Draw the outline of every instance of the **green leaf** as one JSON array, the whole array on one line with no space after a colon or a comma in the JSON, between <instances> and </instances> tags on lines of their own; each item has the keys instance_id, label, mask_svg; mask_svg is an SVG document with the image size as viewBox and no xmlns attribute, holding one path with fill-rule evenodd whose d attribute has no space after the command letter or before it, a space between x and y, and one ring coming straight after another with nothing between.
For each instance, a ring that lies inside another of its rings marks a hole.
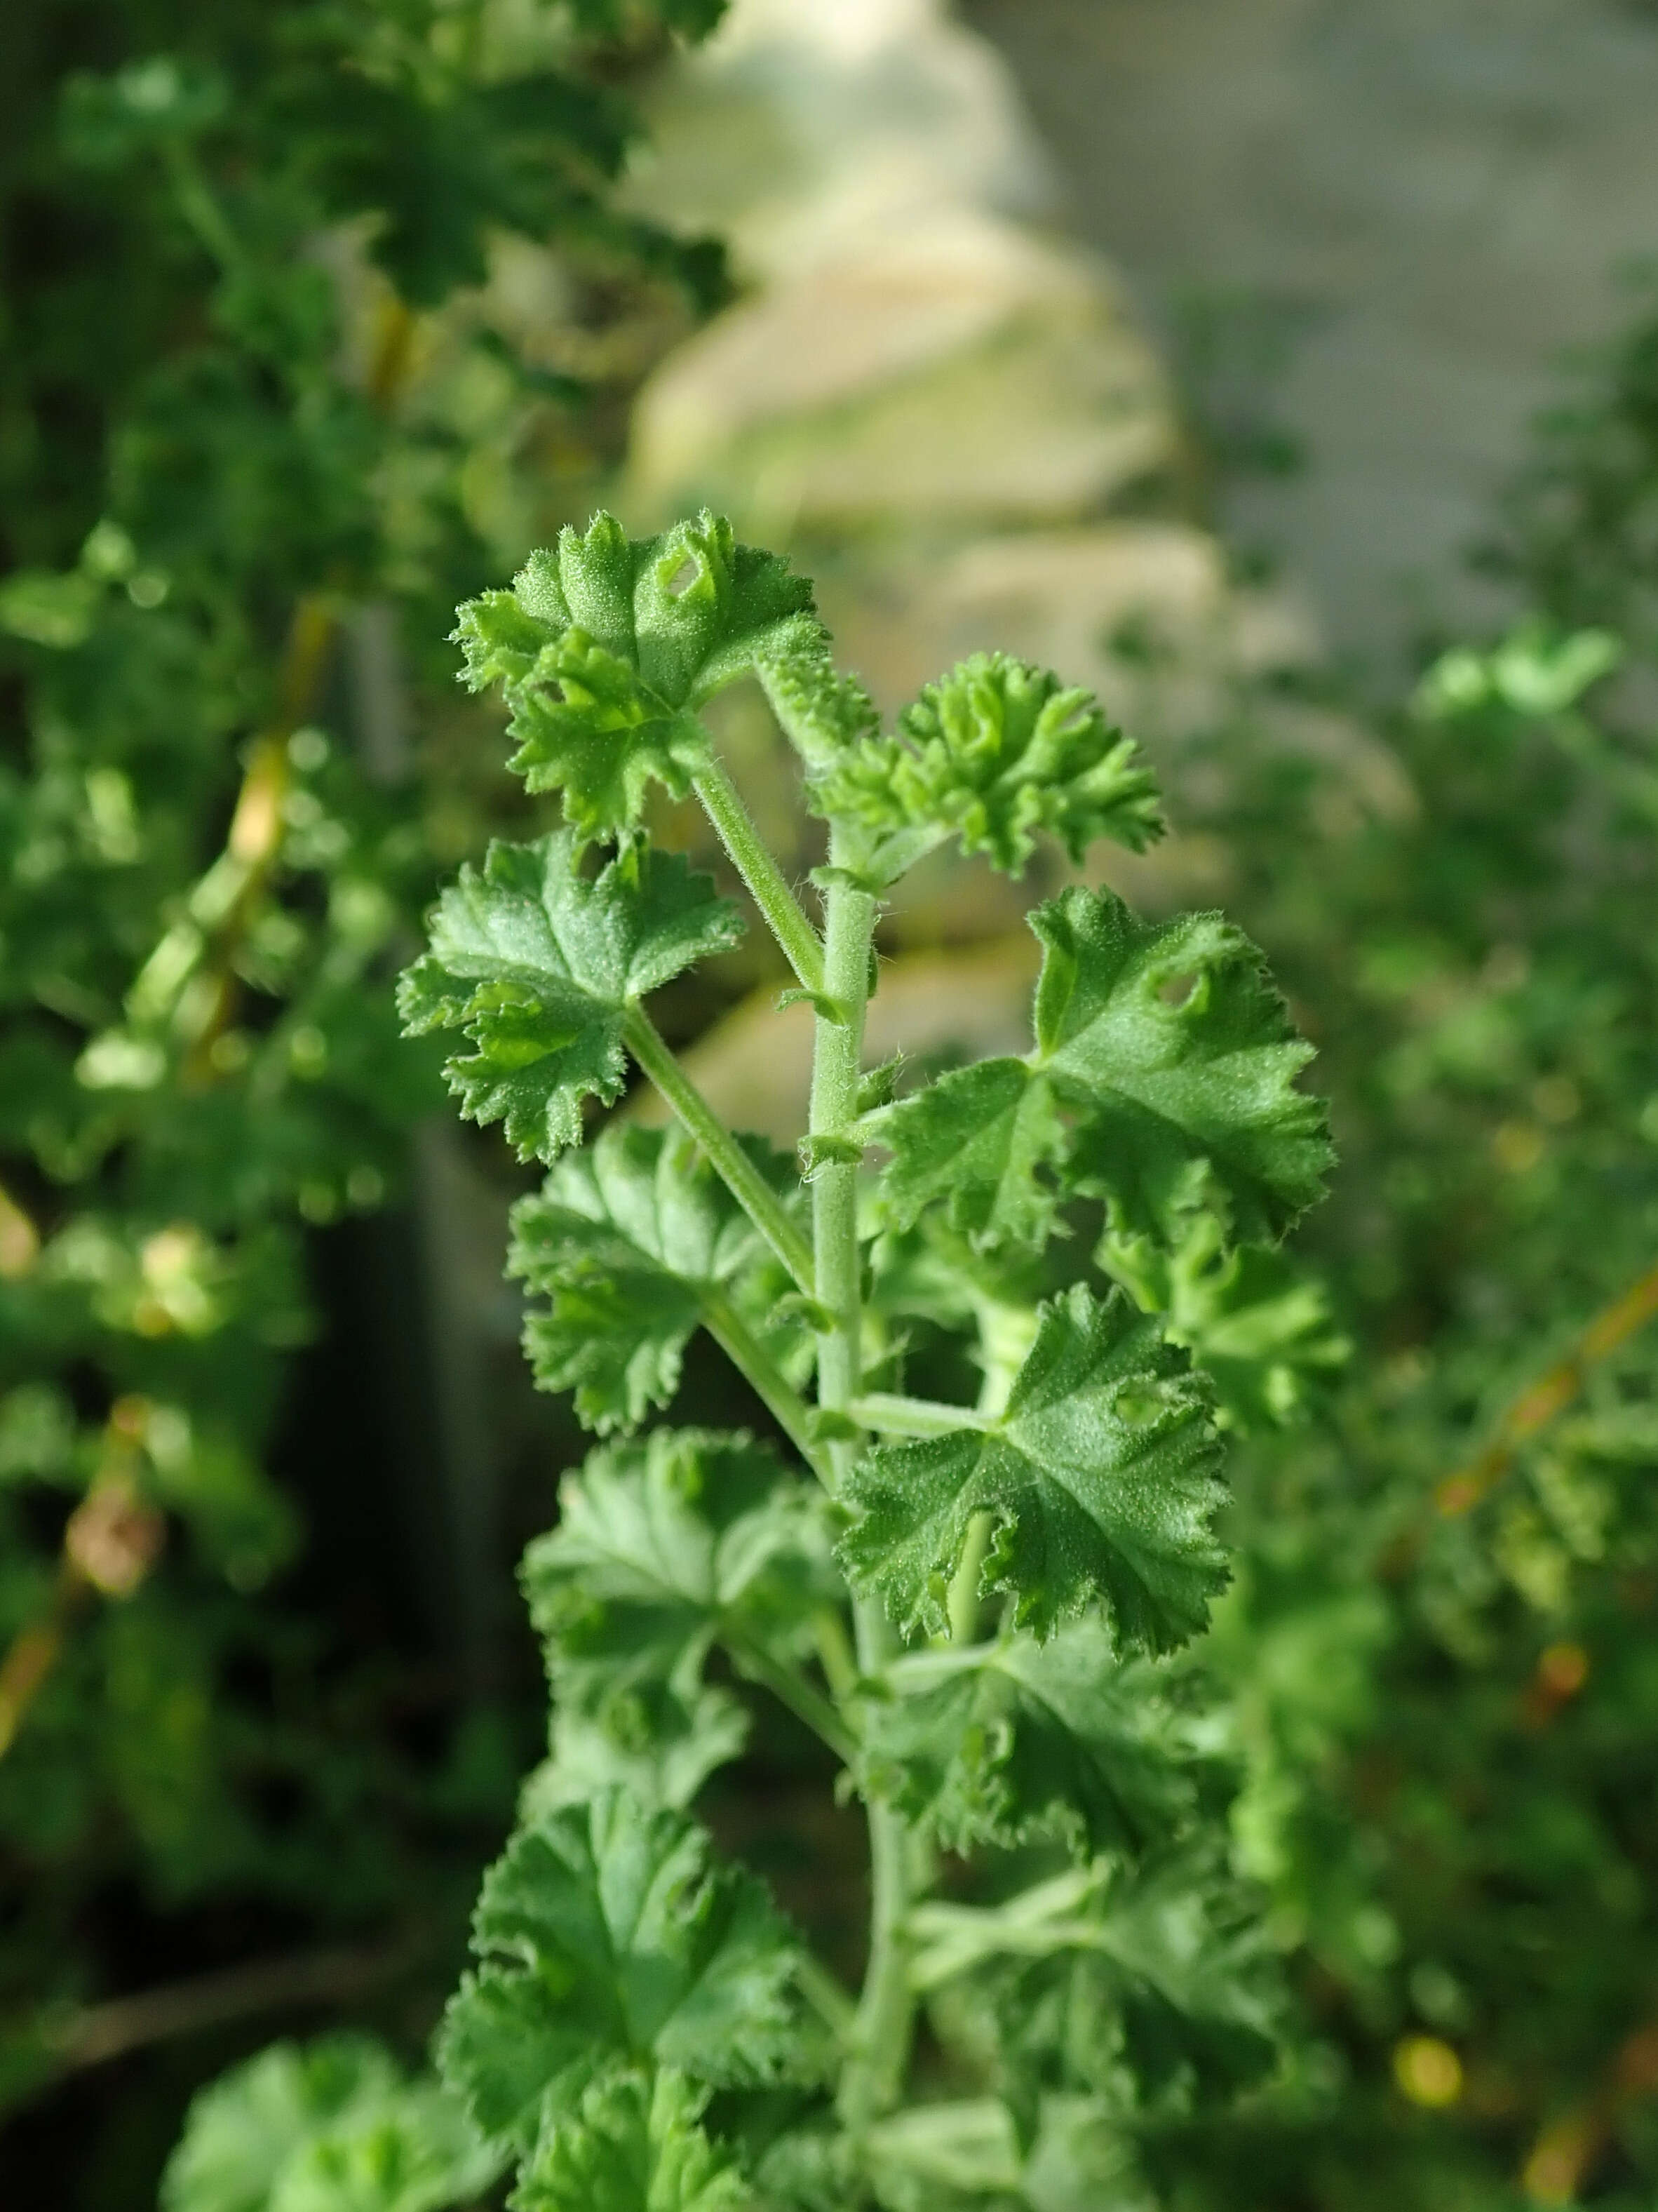
<instances>
[{"instance_id":1,"label":"green leaf","mask_svg":"<svg viewBox=\"0 0 1658 2212\"><path fill-rule=\"evenodd\" d=\"M1230 1210L1231 1232L1242 1240L1276 1240L1318 1196L1331 1156L1321 1103L1292 1087L1313 1049L1296 1036L1254 945L1218 915L1185 915L1168 923L1142 922L1114 896L1072 889L1037 909L1030 921L1045 950L1034 1008L1037 1066L1079 1115L1072 1168L1080 1187L1106 1199L1117 1227L1152 1229L1171 1238L1195 1190L1211 1186Z\"/></svg>"},{"instance_id":2,"label":"green leaf","mask_svg":"<svg viewBox=\"0 0 1658 2212\"><path fill-rule=\"evenodd\" d=\"M1055 1168L1064 1157L1066 1134L1050 1086L1033 1078L1023 1060L992 1058L957 1072L911 1097L870 1115L862 1127L871 1141L888 1146L894 1155L879 1186L883 1218L892 1228L910 1229L927 1206L943 1202L950 1226L968 1235L978 1250L988 1250L1006 1241L1040 1246L1051 1232L1058 1197L1044 1171Z\"/></svg>"},{"instance_id":3,"label":"green leaf","mask_svg":"<svg viewBox=\"0 0 1658 2212\"><path fill-rule=\"evenodd\" d=\"M533 555L509 594L492 592L461 608L457 631L472 687L502 684L518 747L511 763L532 791L562 790L566 818L582 839L625 834L639 827L647 792L653 781L681 796L710 752L696 710L723 687L764 666L792 667L823 652L810 585L776 556L737 544L730 523L706 512L655 537L632 540L610 515L599 514L582 535L567 527L555 547Z\"/></svg>"},{"instance_id":4,"label":"green leaf","mask_svg":"<svg viewBox=\"0 0 1658 2212\"><path fill-rule=\"evenodd\" d=\"M1145 1662L1119 1663L1102 1623L1086 1619L1061 1628L1046 1644L1022 1636L964 1650L941 1649L902 1656L886 1672L887 1698L870 1699L865 1728L865 1784L957 1852L987 1842L1011 1845L1056 1829L1087 1855L1139 1849L1187 1817L1198 1797L1196 1762L1180 1715L1170 1706L1154 1669Z\"/></svg>"},{"instance_id":5,"label":"green leaf","mask_svg":"<svg viewBox=\"0 0 1658 2212\"><path fill-rule=\"evenodd\" d=\"M1170 1650L1205 1626L1209 1598L1225 1584L1224 1559L1209 1523L1224 1493L1218 1475L1219 1448L1201 1387L1154 1322L1138 1317L1120 1291L1101 1303L1082 1285L1042 1307L1035 1340L1016 1379L1004 1415L986 1428L872 1450L847 1477L843 1498L857 1516L838 1553L856 1588L879 1595L904 1632L945 1632L948 1591L976 1514L988 1512L995 1523L981 1588L1011 1595L1016 1623L1046 1638L1061 1621L1096 1603L1103 1607L1121 1650Z\"/></svg>"},{"instance_id":6,"label":"green leaf","mask_svg":"<svg viewBox=\"0 0 1658 2212\"><path fill-rule=\"evenodd\" d=\"M1351 1346L1335 1327L1323 1287L1284 1252L1253 1245L1226 1250L1223 1226L1209 1212L1195 1212L1174 1249L1166 1252L1147 1237L1122 1237L1108 1231L1096 1254L1101 1265L1127 1287L1144 1310L1163 1313L1169 1340L1186 1346L1214 1384L1223 1421L1246 1432L1282 1426L1302 1416L1317 1389L1347 1363Z\"/></svg>"},{"instance_id":7,"label":"green leaf","mask_svg":"<svg viewBox=\"0 0 1658 2212\"><path fill-rule=\"evenodd\" d=\"M958 836L964 853L986 852L993 866L1011 876L1022 874L1042 830L1056 836L1075 860L1100 836L1139 851L1162 832L1154 781L1129 740L1107 724L1097 702L1086 690L1066 687L1049 672L998 653L975 655L926 689L901 717L899 735L868 737L819 775L814 799L825 811L847 815L880 835L926 828Z\"/></svg>"},{"instance_id":8,"label":"green leaf","mask_svg":"<svg viewBox=\"0 0 1658 2212\"><path fill-rule=\"evenodd\" d=\"M191 2106L183 2137L169 2161L161 2188L161 2212L431 2212L477 2197L499 2171L500 2158L480 2144L456 2100L432 2082L409 2082L384 2049L367 2038L337 2034L306 2046L277 2043L199 2093Z\"/></svg>"},{"instance_id":9,"label":"green leaf","mask_svg":"<svg viewBox=\"0 0 1658 2212\"><path fill-rule=\"evenodd\" d=\"M951 1221L983 1248L1013 1240L1037 1244L1051 1231L1055 1188L1104 1199L1115 1230L1177 1242L1200 1203L1220 1211L1230 1238L1275 1240L1318 1195L1331 1156L1321 1103L1293 1086L1312 1049L1295 1036L1253 945L1218 915L1185 916L1169 923L1142 923L1114 895L1073 889L1035 910L1030 924L1045 948L1033 1009L1036 1048L1025 1060L994 1059L960 1070L869 1118L866 1130L894 1155L883 1179L883 1214L896 1227L909 1226L925 1206L943 1201Z\"/></svg>"},{"instance_id":10,"label":"green leaf","mask_svg":"<svg viewBox=\"0 0 1658 2212\"><path fill-rule=\"evenodd\" d=\"M640 824L649 783L659 781L677 799L711 757L708 736L694 714L675 708L642 681L633 663L597 644L577 628L543 647L531 677L517 691L509 731L519 744L508 763L531 792L562 790L566 819L586 837L619 834Z\"/></svg>"},{"instance_id":11,"label":"green leaf","mask_svg":"<svg viewBox=\"0 0 1658 2212\"><path fill-rule=\"evenodd\" d=\"M1140 2176L1131 2125L1100 2098L1050 2094L1035 2102L1026 2144L1010 2105L993 2098L917 2104L880 2122L872 2131L867 2154L882 2212L1152 2212L1157 2200Z\"/></svg>"},{"instance_id":12,"label":"green leaf","mask_svg":"<svg viewBox=\"0 0 1658 2212\"><path fill-rule=\"evenodd\" d=\"M1037 2085L1105 2087L1120 2059L1127 2063L1146 2093L1157 2094L1185 2075L1210 2094L1227 2092L1257 2078L1272 2063L1282 1996L1276 1962L1252 1897L1231 1877L1211 1846L1193 1843L1152 1864L1102 1876L1081 1901L1067 1906L1054 1884L1047 1887L1060 1909L1046 1917L1035 1910L1041 1890L1010 1903L1005 1964L992 1975L992 1993L1011 2073ZM987 1923L981 1931L987 1960L999 1946L998 1930Z\"/></svg>"},{"instance_id":13,"label":"green leaf","mask_svg":"<svg viewBox=\"0 0 1658 2212\"><path fill-rule=\"evenodd\" d=\"M756 1267L766 1268L768 1249L724 1183L683 1133L613 1125L590 1147L558 1163L540 1193L515 1206L507 1270L552 1301L525 1321L525 1347L540 1388L574 1391L577 1416L598 1433L635 1426L651 1407L666 1406L677 1389L684 1345L717 1296ZM779 1197L788 1198L800 1188L793 1163L759 1139L739 1139Z\"/></svg>"},{"instance_id":14,"label":"green leaf","mask_svg":"<svg viewBox=\"0 0 1658 2212\"><path fill-rule=\"evenodd\" d=\"M1276 1962L1254 1904L1208 1847L1198 1844L1118 1879L1102 1898L1098 1958L1119 1977L1130 2059L1143 2081L1156 2086L1188 2066L1210 2091L1227 2089L1256 2078L1272 2063L1281 1999Z\"/></svg>"},{"instance_id":15,"label":"green leaf","mask_svg":"<svg viewBox=\"0 0 1658 2212\"><path fill-rule=\"evenodd\" d=\"M406 2091L401 2109L348 2131L332 2132L311 2145L285 2172L270 2199L270 2212L441 2212L441 2208L472 2204L500 2171L500 2155L479 2145L454 2100L433 2084Z\"/></svg>"},{"instance_id":16,"label":"green leaf","mask_svg":"<svg viewBox=\"0 0 1658 2212\"><path fill-rule=\"evenodd\" d=\"M476 1049L448 1060L445 1075L466 1117L483 1123L501 1120L520 1158L550 1159L580 1137L582 1100L615 1101L623 1083L623 1019L628 1006L700 958L736 943L742 927L735 908L677 855L640 851L611 860L591 881L580 874L575 835L564 830L528 846L492 842L482 872L467 865L438 902L430 927L432 950L400 978L398 1004L408 1034L460 1028Z\"/></svg>"},{"instance_id":17,"label":"green leaf","mask_svg":"<svg viewBox=\"0 0 1658 2212\"><path fill-rule=\"evenodd\" d=\"M562 1489L560 1524L530 1545L521 1573L535 1627L562 1647L598 1606L634 1609L641 1617L641 1634L677 1649L731 1625L773 1643L806 1635L799 1613L821 1591L826 1559L823 1498L819 1490L786 1470L768 1449L742 1432L657 1430L638 1443L598 1448Z\"/></svg>"},{"instance_id":18,"label":"green leaf","mask_svg":"<svg viewBox=\"0 0 1658 2212\"><path fill-rule=\"evenodd\" d=\"M1141 1869L1097 1863L1041 1882L988 1907L927 1902L913 1914L913 1976L924 1991L957 1983L987 2003L996 2021L1009 2079L1030 2102L1044 2087L1108 2089L1125 2058L1147 2089L1163 2089L1184 2072L1213 2090L1254 2079L1272 2062L1282 1999L1277 1966L1253 1896L1230 1875L1212 1840L1181 1844Z\"/></svg>"},{"instance_id":19,"label":"green leaf","mask_svg":"<svg viewBox=\"0 0 1658 2212\"><path fill-rule=\"evenodd\" d=\"M608 1789L623 1788L642 1807L685 1808L692 1804L711 1774L742 1754L749 1737L750 1713L730 1690L701 1680L702 1654L689 1646L667 1665L660 1647L635 1645L611 1616L586 1642L580 1656L566 1656L550 1680L554 1700L548 1757L531 1771L519 1795L519 1818L527 1822L587 1802Z\"/></svg>"},{"instance_id":20,"label":"green leaf","mask_svg":"<svg viewBox=\"0 0 1658 2212\"><path fill-rule=\"evenodd\" d=\"M520 1829L485 1878L474 1921L473 1945L483 1962L449 2004L440 2039L440 2065L484 2133L528 2151L545 2123L575 2110L586 2087L610 2064L677 2066L698 2082L720 2087L764 2081L780 2075L791 2053L793 2016L788 1993L797 1960L793 1940L758 1881L734 1867L711 1871L707 1833L672 1810L647 1811L620 1789Z\"/></svg>"},{"instance_id":21,"label":"green leaf","mask_svg":"<svg viewBox=\"0 0 1658 2212\"><path fill-rule=\"evenodd\" d=\"M605 1773L671 1802L687 1802L712 1768L741 1750L747 1719L730 1692L705 1685L701 1673L711 1646L722 1637L791 1659L809 1638L811 1613L831 1589L822 1492L786 1472L767 1449L744 1435L658 1430L637 1444L599 1449L562 1489L560 1524L529 1547L521 1571L534 1625L544 1639L556 1698L554 1772L540 1786L556 1797Z\"/></svg>"},{"instance_id":22,"label":"green leaf","mask_svg":"<svg viewBox=\"0 0 1658 2212\"><path fill-rule=\"evenodd\" d=\"M663 2069L651 2080L635 2071L597 2081L584 2095L578 2117L556 2123L525 2166L513 2198L514 2212L739 2212L754 2201L736 2169L712 2145L698 2123L708 2094L673 2069Z\"/></svg>"}]
</instances>

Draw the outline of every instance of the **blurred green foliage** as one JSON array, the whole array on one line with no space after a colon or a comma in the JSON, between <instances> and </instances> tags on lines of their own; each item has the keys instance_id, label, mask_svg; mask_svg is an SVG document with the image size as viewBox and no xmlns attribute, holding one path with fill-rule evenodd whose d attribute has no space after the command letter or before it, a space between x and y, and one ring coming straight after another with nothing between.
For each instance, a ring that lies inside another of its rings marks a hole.
<instances>
[{"instance_id":1,"label":"blurred green foliage","mask_svg":"<svg viewBox=\"0 0 1658 2212\"><path fill-rule=\"evenodd\" d=\"M1273 954L1330 1089L1342 1170L1308 1241L1355 1347L1345 1377L1310 1427L1248 1447L1237 1478L1242 1571L1215 1639L1252 1771L1235 1824L1242 1858L1272 1890L1280 1939L1298 1962L1310 2044L1300 2108L1271 2101L1199 2151L1193 2202L1373 2206L1646 2205L1658 2180L1658 1887L1653 1741L1658 1591L1658 945L1651 927L1658 791L1649 601L1658 495L1658 319L1649 305L1542 423L1485 557L1516 609L1512 628L1485 647L1430 640L1413 697L1374 718L1406 781L1397 803L1361 819L1333 775L1229 729L1193 764L1182 818L1224 835L1236 874L1228 902Z\"/></svg>"},{"instance_id":2,"label":"blurred green foliage","mask_svg":"<svg viewBox=\"0 0 1658 2212\"><path fill-rule=\"evenodd\" d=\"M306 1543L302 1476L322 1447L281 1436L316 1314L316 1233L409 1196L410 1133L440 1096L433 1060L396 1042L389 983L432 884L433 856L501 805L500 785L471 769L443 634L453 604L607 464L627 391L661 344L720 292L720 252L618 214L612 193L633 133L629 76L673 28L707 29L718 6L537 4L537 0L18 1L0 21L0 2086L17 2097L50 2081L77 2048L79 2007L138 1976L158 1981L335 1929L453 1929L449 1866L474 1859L511 1774L463 1711L452 1658L411 1691L392 1652L282 1583ZM349 1469L366 1540L398 1471Z\"/></svg>"}]
</instances>

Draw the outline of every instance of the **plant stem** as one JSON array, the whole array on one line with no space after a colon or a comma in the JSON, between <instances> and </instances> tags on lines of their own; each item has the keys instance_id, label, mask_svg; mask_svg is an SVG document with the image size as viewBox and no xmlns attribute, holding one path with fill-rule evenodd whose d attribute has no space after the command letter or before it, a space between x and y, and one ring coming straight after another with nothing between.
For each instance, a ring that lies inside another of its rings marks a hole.
<instances>
[{"instance_id":1,"label":"plant stem","mask_svg":"<svg viewBox=\"0 0 1658 2212\"><path fill-rule=\"evenodd\" d=\"M825 896L826 920L823 989L833 1012L820 1008L816 1024L810 1116L811 1136L848 1139L856 1115L875 902L840 874L832 872ZM819 1345L819 1402L825 1410L847 1412L859 1383L860 1287L856 1213L858 1169L847 1161L831 1161L820 1168L812 1181L816 1295L835 1320ZM853 1448L844 1441L831 1448L838 1479L850 1462Z\"/></svg>"},{"instance_id":2,"label":"plant stem","mask_svg":"<svg viewBox=\"0 0 1658 2212\"><path fill-rule=\"evenodd\" d=\"M872 1797L867 1808L871 1851L871 1916L869 1954L853 2030L852 2054L843 2072L839 2102L841 2119L855 2139L899 2100L907 2069L914 2017L906 1923L910 1906L910 1841L903 1823L891 1807ZM883 1656L890 1632L878 1604L859 1603L859 1651L867 1673ZM868 1620L878 1623L880 1638L866 1644L863 1632Z\"/></svg>"},{"instance_id":3,"label":"plant stem","mask_svg":"<svg viewBox=\"0 0 1658 2212\"><path fill-rule=\"evenodd\" d=\"M623 1012L623 1034L628 1050L683 1124L804 1293L811 1295L814 1288L813 1258L806 1240L790 1219L780 1199L689 1078L641 1007L631 1003Z\"/></svg>"},{"instance_id":4,"label":"plant stem","mask_svg":"<svg viewBox=\"0 0 1658 2212\"><path fill-rule=\"evenodd\" d=\"M857 1397L847 1410L859 1425L886 1432L920 1438L945 1437L966 1431L987 1431L994 1425L993 1419L975 1408L889 1393L867 1393Z\"/></svg>"},{"instance_id":5,"label":"plant stem","mask_svg":"<svg viewBox=\"0 0 1658 2212\"><path fill-rule=\"evenodd\" d=\"M760 1644L732 1632L720 1635L739 1671L767 1688L828 1747L844 1765L853 1764L857 1747L835 1705L805 1678L779 1662Z\"/></svg>"},{"instance_id":6,"label":"plant stem","mask_svg":"<svg viewBox=\"0 0 1658 2212\"><path fill-rule=\"evenodd\" d=\"M794 1447L826 1488L832 1486L831 1472L811 1432L810 1410L760 1341L722 1294L706 1293L703 1301L703 1319L708 1331L776 1419Z\"/></svg>"},{"instance_id":7,"label":"plant stem","mask_svg":"<svg viewBox=\"0 0 1658 2212\"><path fill-rule=\"evenodd\" d=\"M693 787L730 857L777 940L803 988L817 994L824 989L824 950L819 938L755 825L740 794L716 761L693 778Z\"/></svg>"},{"instance_id":8,"label":"plant stem","mask_svg":"<svg viewBox=\"0 0 1658 2212\"><path fill-rule=\"evenodd\" d=\"M913 2020L902 1929L909 1903L908 1839L903 1824L890 1806L873 1797L868 1806L872 1883L869 1957L839 2094L842 2118L854 2137L864 2133L901 2094ZM876 902L850 878L838 830L832 834L825 902L824 990L834 1012L819 1011L816 1030L810 1125L813 1136L846 1138L855 1119ZM860 1384L860 1257L857 1235L855 1165L836 1161L822 1167L812 1182L817 1296L834 1320L818 1344L819 1400L825 1410L853 1414ZM860 1602L853 1608L859 1666L865 1677L878 1674L892 1644L891 1632L879 1603ZM842 1440L829 1446L837 1484L844 1480L856 1446Z\"/></svg>"},{"instance_id":9,"label":"plant stem","mask_svg":"<svg viewBox=\"0 0 1658 2212\"><path fill-rule=\"evenodd\" d=\"M857 2013L853 2002L835 1976L809 1951L802 1954L796 1972L801 1990L811 2006L843 2043L852 2035Z\"/></svg>"},{"instance_id":10,"label":"plant stem","mask_svg":"<svg viewBox=\"0 0 1658 2212\"><path fill-rule=\"evenodd\" d=\"M956 1646L970 1645L978 1632L981 1598L980 1587L994 1524L994 1516L982 1510L971 1516L963 1552L947 1592L946 1611L950 1644Z\"/></svg>"}]
</instances>

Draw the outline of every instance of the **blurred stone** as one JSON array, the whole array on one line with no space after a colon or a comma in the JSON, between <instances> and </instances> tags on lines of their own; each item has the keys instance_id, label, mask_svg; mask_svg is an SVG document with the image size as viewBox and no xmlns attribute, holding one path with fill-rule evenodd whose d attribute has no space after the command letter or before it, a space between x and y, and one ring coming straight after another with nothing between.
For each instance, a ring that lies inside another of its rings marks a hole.
<instances>
[{"instance_id":1,"label":"blurred stone","mask_svg":"<svg viewBox=\"0 0 1658 2212\"><path fill-rule=\"evenodd\" d=\"M1022 217L1045 210L1053 198L1046 160L999 59L986 43L949 21L937 0L735 0L715 37L666 71L647 103L647 127L629 190L639 210L681 230L707 229L724 238L745 276L777 277L841 252L847 238L903 229L941 208L969 206Z\"/></svg>"},{"instance_id":2,"label":"blurred stone","mask_svg":"<svg viewBox=\"0 0 1658 2212\"><path fill-rule=\"evenodd\" d=\"M1320 825L1333 836L1413 802L1394 756L1353 725L1288 696L1272 679L1316 662L1320 643L1306 611L1285 593L1240 586L1213 536L1178 520L1121 515L1127 493L1174 502L1189 472L1169 388L1108 267L1022 222L1043 206L1044 171L1016 98L991 49L948 21L936 0L737 0L718 38L667 72L654 104L655 155L636 179L640 206L677 226L720 228L757 289L662 361L636 399L623 505L633 522L652 526L703 501L731 513L750 540L792 548L812 574L842 663L859 670L889 715L942 671L975 651L1004 649L1095 689L1114 719L1146 743L1169 788L1172 814L1278 750L1320 769ZM1056 853L1022 886L944 854L917 869L890 901L883 941L899 956L886 967L871 1050L930 1050L953 1040L978 1051L1017 1048L1034 945L1018 926L1024 908L1065 878ZM744 1004L705 1042L702 1074L747 1125L792 1131L804 1101L811 1021L804 1007L777 1015L768 996ZM1218 839L1187 834L1139 858L1110 849L1086 873L1154 909L1224 896L1232 860ZM724 734L741 779L796 874L817 856L786 828L799 771L745 700ZM1191 741L1246 723L1246 742L1204 750Z\"/></svg>"},{"instance_id":3,"label":"blurred stone","mask_svg":"<svg viewBox=\"0 0 1658 2212\"><path fill-rule=\"evenodd\" d=\"M1415 797L1395 756L1352 720L1273 690L1269 679L1316 662L1320 641L1310 616L1289 593L1239 587L1229 576L1222 549L1212 535L1175 522L1119 521L1079 530L1030 532L979 539L942 558L902 556L829 574L820 595L842 657L862 674L885 711L894 712L938 672L975 651L1002 650L1053 668L1096 691L1112 718L1174 765L1169 750L1246 709L1258 747L1303 758L1327 772L1331 831L1370 815L1395 820L1412 810ZM1136 866L1147 883L1193 866L1218 890L1212 861L1202 861L1183 847L1163 846Z\"/></svg>"},{"instance_id":4,"label":"blurred stone","mask_svg":"<svg viewBox=\"0 0 1658 2212\"><path fill-rule=\"evenodd\" d=\"M763 539L808 530L1079 517L1099 510L1131 483L1173 463L1173 412L1153 355L1128 320L1111 279L1087 258L971 209L940 210L924 224L874 237L728 311L667 359L640 392L634 421L628 486L634 506L661 513L699 499L736 511L749 533Z\"/></svg>"},{"instance_id":5,"label":"blurred stone","mask_svg":"<svg viewBox=\"0 0 1658 2212\"><path fill-rule=\"evenodd\" d=\"M1034 532L976 539L941 558L894 561L867 580L835 578L825 592L826 611L844 652L889 709L902 704L930 677L975 650L1004 650L1052 667L1096 689L1114 716L1135 726L1188 726L1213 709L1215 678L1247 659L1254 670L1305 659L1310 643L1286 607L1247 624L1214 539L1180 523L1124 521L1080 530Z\"/></svg>"}]
</instances>

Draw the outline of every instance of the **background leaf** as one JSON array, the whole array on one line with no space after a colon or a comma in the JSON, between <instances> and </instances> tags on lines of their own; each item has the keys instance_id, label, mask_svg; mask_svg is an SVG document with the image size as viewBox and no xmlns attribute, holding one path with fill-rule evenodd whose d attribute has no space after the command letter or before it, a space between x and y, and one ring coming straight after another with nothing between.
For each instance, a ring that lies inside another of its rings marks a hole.
<instances>
[{"instance_id":1,"label":"background leaf","mask_svg":"<svg viewBox=\"0 0 1658 2212\"><path fill-rule=\"evenodd\" d=\"M525 2169L513 2200L519 2212L738 2212L755 2202L735 2168L714 2148L698 2123L708 2094L672 2069L664 2069L649 2080L636 2073L623 2074L595 2085L584 2095L579 2116L554 2126Z\"/></svg>"},{"instance_id":2,"label":"background leaf","mask_svg":"<svg viewBox=\"0 0 1658 2212\"><path fill-rule=\"evenodd\" d=\"M763 1240L686 1135L627 1126L610 1126L581 1154L559 1162L538 1195L519 1201L513 1211L508 1270L551 1301L548 1309L532 1310L525 1323L525 1349L541 1388L573 1390L578 1417L600 1433L635 1426L652 1406L666 1406L677 1389L683 1345L704 1317L710 1297L729 1288L746 1304L738 1279L756 1269L771 1279ZM780 1197L787 1199L801 1190L794 1163L760 1139L748 1139L744 1146ZM779 1334L799 1334L784 1323Z\"/></svg>"},{"instance_id":3,"label":"background leaf","mask_svg":"<svg viewBox=\"0 0 1658 2212\"><path fill-rule=\"evenodd\" d=\"M501 2160L477 2139L455 2099L430 2081L410 2082L384 2049L366 2037L340 2034L303 2046L280 2042L222 2077L196 2098L161 2185L161 2212L432 2212L470 2200L493 2181Z\"/></svg>"}]
</instances>

